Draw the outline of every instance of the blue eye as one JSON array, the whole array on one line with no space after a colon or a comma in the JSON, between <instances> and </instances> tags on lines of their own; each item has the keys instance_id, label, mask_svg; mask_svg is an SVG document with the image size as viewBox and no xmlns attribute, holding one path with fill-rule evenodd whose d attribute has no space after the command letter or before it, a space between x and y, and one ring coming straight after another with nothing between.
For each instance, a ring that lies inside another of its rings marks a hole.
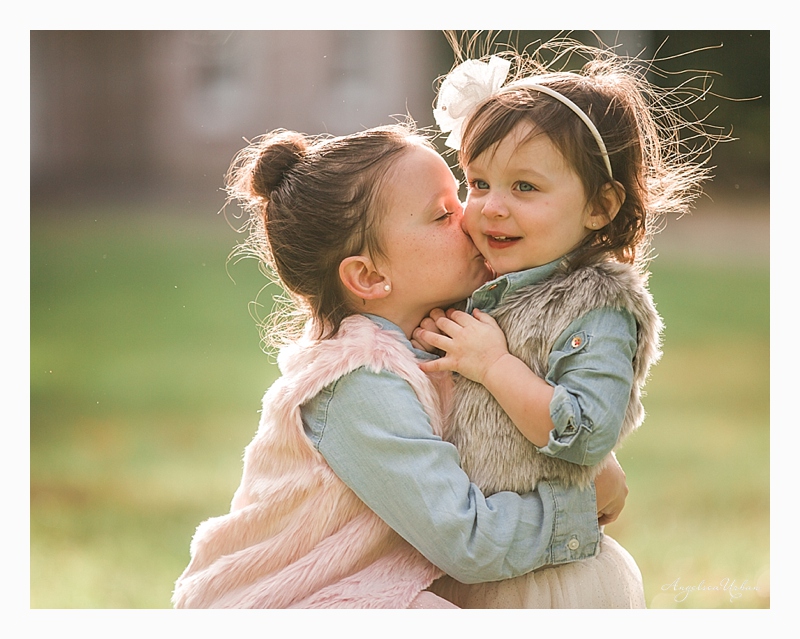
<instances>
[{"instance_id":1,"label":"blue eye","mask_svg":"<svg viewBox=\"0 0 800 639\"><path fill-rule=\"evenodd\" d=\"M470 186L473 188L480 190L485 190L489 188L489 187L488 183L482 180L474 180L470 182Z\"/></svg>"},{"instance_id":2,"label":"blue eye","mask_svg":"<svg viewBox=\"0 0 800 639\"><path fill-rule=\"evenodd\" d=\"M534 186L530 184L525 182L521 182L518 187L520 191L527 192L536 190Z\"/></svg>"}]
</instances>

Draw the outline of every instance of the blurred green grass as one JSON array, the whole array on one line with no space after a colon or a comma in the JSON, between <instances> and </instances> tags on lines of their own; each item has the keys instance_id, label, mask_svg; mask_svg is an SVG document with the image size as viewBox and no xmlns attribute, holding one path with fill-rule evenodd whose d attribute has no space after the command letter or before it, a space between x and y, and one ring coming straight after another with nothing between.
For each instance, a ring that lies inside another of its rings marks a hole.
<instances>
[{"instance_id":1,"label":"blurred green grass","mask_svg":"<svg viewBox=\"0 0 800 639\"><path fill-rule=\"evenodd\" d=\"M241 238L207 207L155 207L150 211L112 205L78 210L34 209L31 222L30 602L32 608L166 608L174 581L187 563L190 537L199 521L226 511L240 477L242 452L257 426L261 396L278 372L260 348L257 328L247 309L254 298L267 305L272 295L253 260L227 263L228 252ZM606 530L630 550L642 569L650 608L769 608L769 258L746 261L696 261L665 255L654 262L651 287L667 326L664 359L654 368L645 402L649 418L619 454L631 491L623 516Z\"/></svg>"}]
</instances>

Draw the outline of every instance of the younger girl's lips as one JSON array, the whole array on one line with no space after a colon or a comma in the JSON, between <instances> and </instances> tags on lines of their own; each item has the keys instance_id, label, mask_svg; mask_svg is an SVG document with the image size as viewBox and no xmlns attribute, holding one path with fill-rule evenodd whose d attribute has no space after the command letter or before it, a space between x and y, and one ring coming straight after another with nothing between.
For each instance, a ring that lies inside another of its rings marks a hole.
<instances>
[{"instance_id":1,"label":"younger girl's lips","mask_svg":"<svg viewBox=\"0 0 800 639\"><path fill-rule=\"evenodd\" d=\"M515 245L521 238L519 237L498 236L490 235L486 235L486 240L489 247L493 249L504 249Z\"/></svg>"}]
</instances>

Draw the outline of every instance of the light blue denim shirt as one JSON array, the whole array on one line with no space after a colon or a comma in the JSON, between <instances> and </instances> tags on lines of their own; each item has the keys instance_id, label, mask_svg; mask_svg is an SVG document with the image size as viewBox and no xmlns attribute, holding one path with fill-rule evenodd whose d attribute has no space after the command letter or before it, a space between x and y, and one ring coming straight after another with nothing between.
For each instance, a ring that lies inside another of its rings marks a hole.
<instances>
[{"instance_id":1,"label":"light blue denim shirt","mask_svg":"<svg viewBox=\"0 0 800 639\"><path fill-rule=\"evenodd\" d=\"M541 481L534 492L523 495L506 491L485 497L463 472L456 447L434 435L428 417L410 385L398 375L387 371L373 372L362 367L338 379L300 409L307 435L339 478L389 525L438 567L465 584L492 581L518 576L545 565L558 564L594 556L599 548L600 532L598 528L594 487L583 491ZM380 317L368 316L385 330L397 331L420 360L435 357L413 348L399 327Z\"/></svg>"},{"instance_id":2,"label":"light blue denim shirt","mask_svg":"<svg viewBox=\"0 0 800 639\"><path fill-rule=\"evenodd\" d=\"M637 326L632 314L624 309L605 307L589 312L573 321L557 339L549 356L546 380L555 389L550 405L550 413L554 426L547 445L538 449L542 453L577 464L594 465L600 462L616 445L629 400L633 381L633 359L637 345ZM490 314L510 296L521 288L540 282L551 276L560 264L560 259L545 265L504 275L480 287L467 302L467 313L477 308Z\"/></svg>"}]
</instances>

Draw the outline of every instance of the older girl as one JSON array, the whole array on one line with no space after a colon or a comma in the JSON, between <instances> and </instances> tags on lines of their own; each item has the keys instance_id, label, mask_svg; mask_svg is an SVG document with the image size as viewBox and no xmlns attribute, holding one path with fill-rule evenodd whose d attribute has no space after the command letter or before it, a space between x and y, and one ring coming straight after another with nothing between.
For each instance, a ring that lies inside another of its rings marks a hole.
<instances>
[{"instance_id":1,"label":"older girl","mask_svg":"<svg viewBox=\"0 0 800 639\"><path fill-rule=\"evenodd\" d=\"M578 560L596 554L599 542L598 509L616 516L627 494L623 471L616 465L583 490L543 482L527 493L501 492L486 498L461 469L455 446L443 440L442 404L447 398L448 376L423 374L417 363L427 355L412 348L409 335L433 307L449 305L464 298L488 278L483 258L461 228L462 209L454 177L427 140L408 125L393 125L333 139L309 139L295 132L276 131L249 145L233 162L228 189L251 213L250 249L262 258L294 301L303 322L301 333L287 335L278 358L281 376L265 395L260 427L245 452L243 476L228 513L201 523L191 544L191 561L175 585L175 607L364 608L453 607L425 589L445 571L464 583L508 579L544 565Z\"/></svg>"}]
</instances>

